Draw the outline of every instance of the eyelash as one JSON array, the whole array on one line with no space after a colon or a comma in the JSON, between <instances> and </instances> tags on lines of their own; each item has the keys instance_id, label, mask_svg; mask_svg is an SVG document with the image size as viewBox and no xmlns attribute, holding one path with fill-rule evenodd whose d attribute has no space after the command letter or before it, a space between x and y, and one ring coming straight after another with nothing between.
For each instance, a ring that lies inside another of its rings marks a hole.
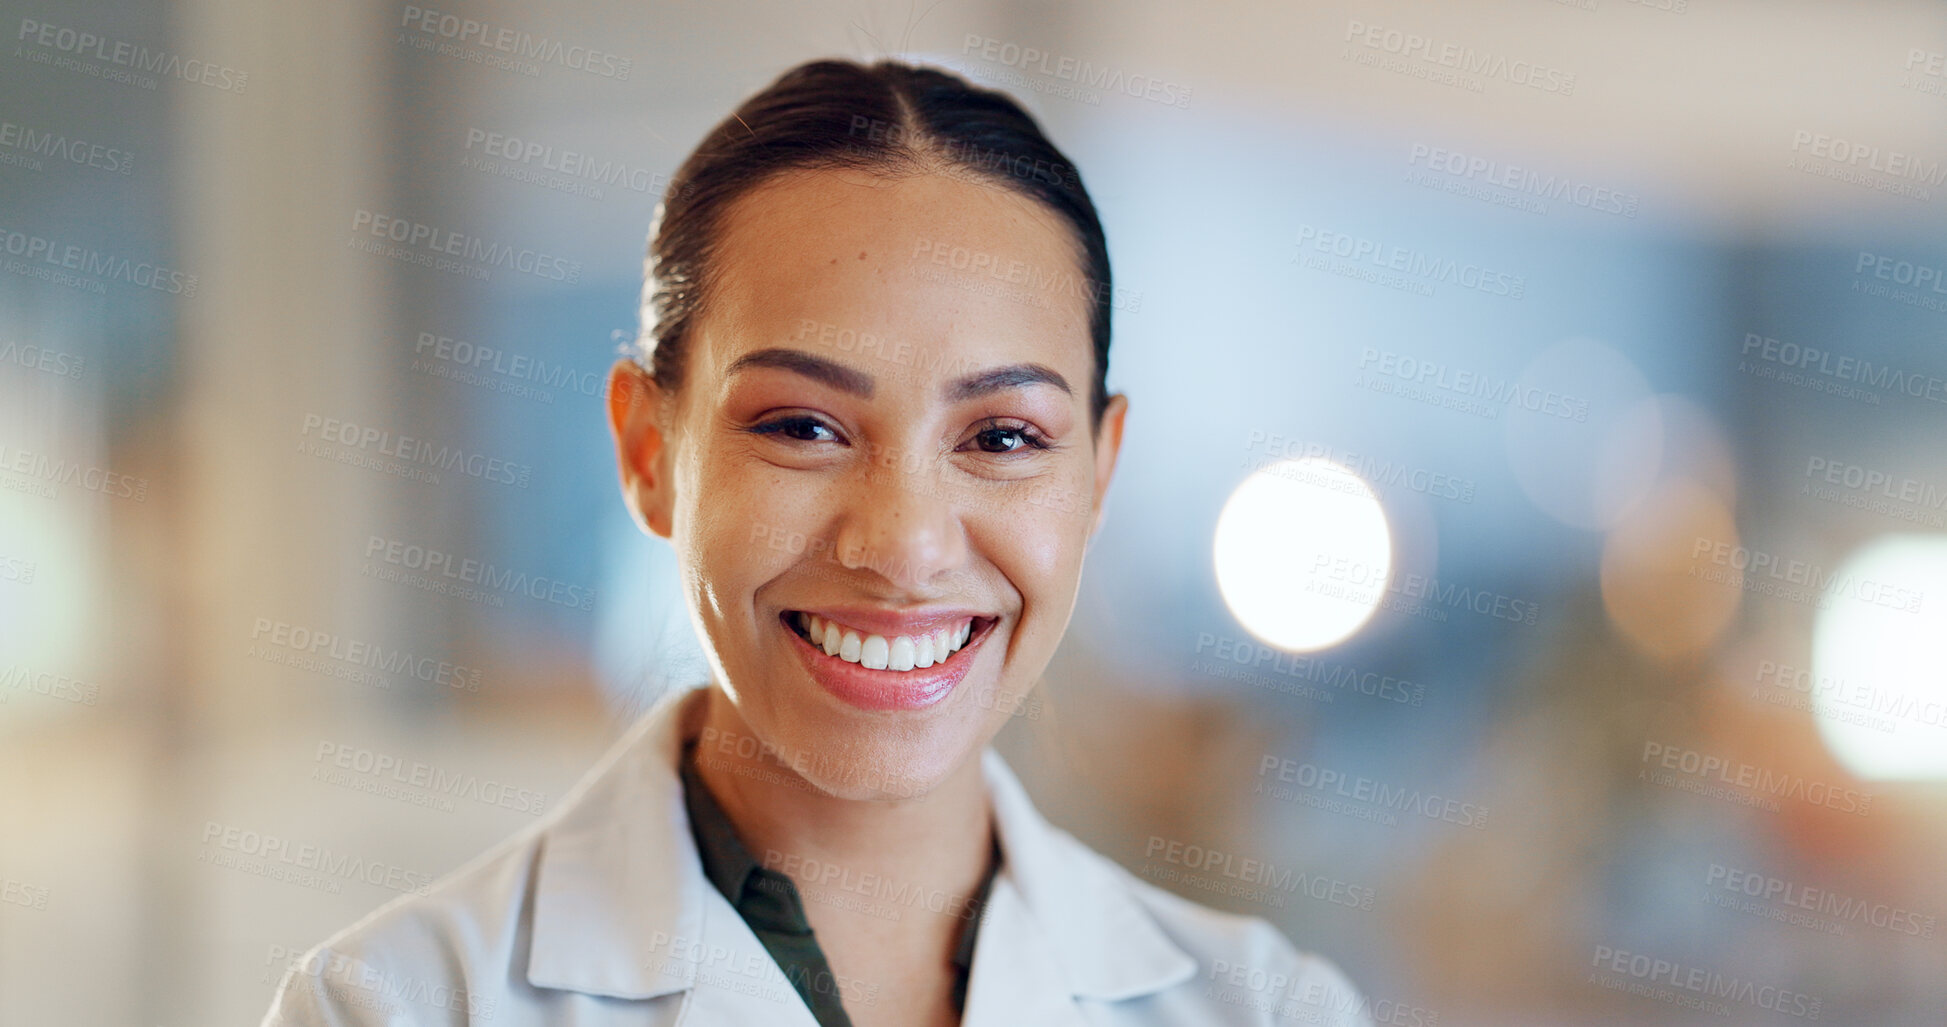
<instances>
[{"instance_id":1,"label":"eyelash","mask_svg":"<svg viewBox=\"0 0 1947 1027\"><path fill-rule=\"evenodd\" d=\"M1036 450L1048 450L1054 448L1054 444L1027 422L1011 422L1006 419L991 419L975 431L975 438L992 431L1006 432L1018 436L1025 447ZM825 430L836 436L837 432L820 419L804 415L791 415L753 425L744 430L753 435L768 435L781 434L799 428L811 427ZM1023 452L1017 449L1009 451L981 451L997 456L1006 456ZM793 438L793 441L810 442L823 440Z\"/></svg>"}]
</instances>

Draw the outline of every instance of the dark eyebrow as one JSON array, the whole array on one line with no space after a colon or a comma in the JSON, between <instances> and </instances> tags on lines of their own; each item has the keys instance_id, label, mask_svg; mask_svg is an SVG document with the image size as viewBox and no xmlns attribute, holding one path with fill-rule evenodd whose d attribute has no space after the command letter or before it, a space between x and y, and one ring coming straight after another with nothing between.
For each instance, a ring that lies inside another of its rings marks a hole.
<instances>
[{"instance_id":1,"label":"dark eyebrow","mask_svg":"<svg viewBox=\"0 0 1947 1027\"><path fill-rule=\"evenodd\" d=\"M973 398L1004 389L1039 383L1052 385L1071 395L1073 391L1062 375L1047 366L1031 363L1022 363L1003 367L964 377L952 383L947 390L948 397L955 401Z\"/></svg>"},{"instance_id":2,"label":"dark eyebrow","mask_svg":"<svg viewBox=\"0 0 1947 1027\"><path fill-rule=\"evenodd\" d=\"M874 393L874 379L869 375L839 363L803 351L785 348L768 348L747 353L735 360L726 371L726 377L734 376L747 368L758 367L776 368L800 374L842 391L869 399Z\"/></svg>"}]
</instances>

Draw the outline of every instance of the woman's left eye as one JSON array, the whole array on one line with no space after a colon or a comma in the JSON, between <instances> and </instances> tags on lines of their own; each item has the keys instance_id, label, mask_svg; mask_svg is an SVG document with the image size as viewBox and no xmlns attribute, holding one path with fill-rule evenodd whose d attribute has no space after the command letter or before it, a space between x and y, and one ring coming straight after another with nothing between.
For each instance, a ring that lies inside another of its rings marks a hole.
<instances>
[{"instance_id":1,"label":"woman's left eye","mask_svg":"<svg viewBox=\"0 0 1947 1027\"><path fill-rule=\"evenodd\" d=\"M981 451L994 454L1016 453L1028 449L1049 449L1049 442L1028 425L988 425L977 431L971 440Z\"/></svg>"}]
</instances>

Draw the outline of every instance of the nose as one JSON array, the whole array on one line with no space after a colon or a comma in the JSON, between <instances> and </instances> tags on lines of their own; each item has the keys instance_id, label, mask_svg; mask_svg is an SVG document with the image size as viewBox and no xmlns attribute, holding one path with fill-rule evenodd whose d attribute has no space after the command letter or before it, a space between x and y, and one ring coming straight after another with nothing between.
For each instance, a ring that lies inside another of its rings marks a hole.
<instances>
[{"instance_id":1,"label":"nose","mask_svg":"<svg viewBox=\"0 0 1947 1027\"><path fill-rule=\"evenodd\" d=\"M897 465L883 466L876 463L859 473L846 489L841 525L835 535L836 556L845 568L867 570L906 591L929 591L951 581L964 567L968 556L967 534L957 506L941 487L936 474L916 473Z\"/></svg>"}]
</instances>

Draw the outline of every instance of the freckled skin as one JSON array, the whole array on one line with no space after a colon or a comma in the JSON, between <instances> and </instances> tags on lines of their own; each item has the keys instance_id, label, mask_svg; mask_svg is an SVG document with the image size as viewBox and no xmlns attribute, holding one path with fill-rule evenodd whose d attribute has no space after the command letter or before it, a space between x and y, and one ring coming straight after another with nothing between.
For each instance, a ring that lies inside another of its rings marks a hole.
<instances>
[{"instance_id":1,"label":"freckled skin","mask_svg":"<svg viewBox=\"0 0 1947 1027\"><path fill-rule=\"evenodd\" d=\"M1066 224L1026 196L940 174L887 179L850 171L791 173L760 186L732 208L721 241L716 287L695 327L684 385L672 402L625 362L614 369L621 391L656 403L671 425L648 473L637 472L623 446L624 486L651 532L670 538L716 678L751 734L812 766L806 782L819 792L858 799L875 794L865 781L891 776L908 795L963 769L1004 723L1011 707L992 698L1031 692L1072 613L1086 543L1114 465L1124 404L1118 396L1099 441L1090 430L1086 400L1092 365L1085 300L1074 293L955 270L928 258L953 246L1038 268L1079 272L1078 246ZM931 602L962 606L1002 618L971 672L947 701L921 712L867 712L840 703L807 676L776 625L779 611L850 602L899 608ZM756 368L727 381L723 372L740 354L772 346L794 347L842 362L877 379L873 398L860 400L786 370ZM1037 384L955 404L939 396L940 386L967 371L1025 362L1045 364L1064 376L1073 394ZM804 444L739 431L772 410L819 415L852 444L809 459ZM1035 425L1056 448L1014 457L955 451L979 425L996 417ZM751 540L759 526L829 541L838 554L866 551L895 578L806 553L779 552ZM908 342L909 356L848 353L801 331L807 320ZM934 460L938 476L874 467L867 448ZM1078 497L1075 502L1035 505L1036 494Z\"/></svg>"},{"instance_id":2,"label":"freckled skin","mask_svg":"<svg viewBox=\"0 0 1947 1027\"><path fill-rule=\"evenodd\" d=\"M970 895L988 861L987 796L977 757L1040 678L1072 614L1083 561L1119 451L1126 400L1114 396L1098 431L1087 411L1093 360L1083 296L932 262L933 251L989 254L991 265L1081 276L1080 249L1067 224L1026 196L932 172L890 179L851 171L790 172L759 186L727 212L713 282L691 337L684 384L665 395L632 360L611 369L608 399L625 499L640 525L672 543L689 607L714 673L704 725L727 737L756 739L782 758L717 754L699 769L754 852L769 846ZM841 702L808 674L779 613L842 604L898 609L948 606L999 619L947 699L923 710L869 711ZM859 921L816 902L808 910L838 972L887 984L875 1011L846 1006L860 1026L900 1011L928 1011L900 1023L952 1023L944 961L959 923ZM803 350L872 377L872 396L864 399L790 370L763 366L727 374L737 357L772 346ZM944 393L949 381L1023 362L1053 368L1072 392L1040 382L958 400ZM805 438L749 430L782 419L816 422ZM777 536L821 541L797 552L764 544ZM877 353L834 340L878 339ZM1047 441L1047 450L1018 444L1028 432Z\"/></svg>"}]
</instances>

